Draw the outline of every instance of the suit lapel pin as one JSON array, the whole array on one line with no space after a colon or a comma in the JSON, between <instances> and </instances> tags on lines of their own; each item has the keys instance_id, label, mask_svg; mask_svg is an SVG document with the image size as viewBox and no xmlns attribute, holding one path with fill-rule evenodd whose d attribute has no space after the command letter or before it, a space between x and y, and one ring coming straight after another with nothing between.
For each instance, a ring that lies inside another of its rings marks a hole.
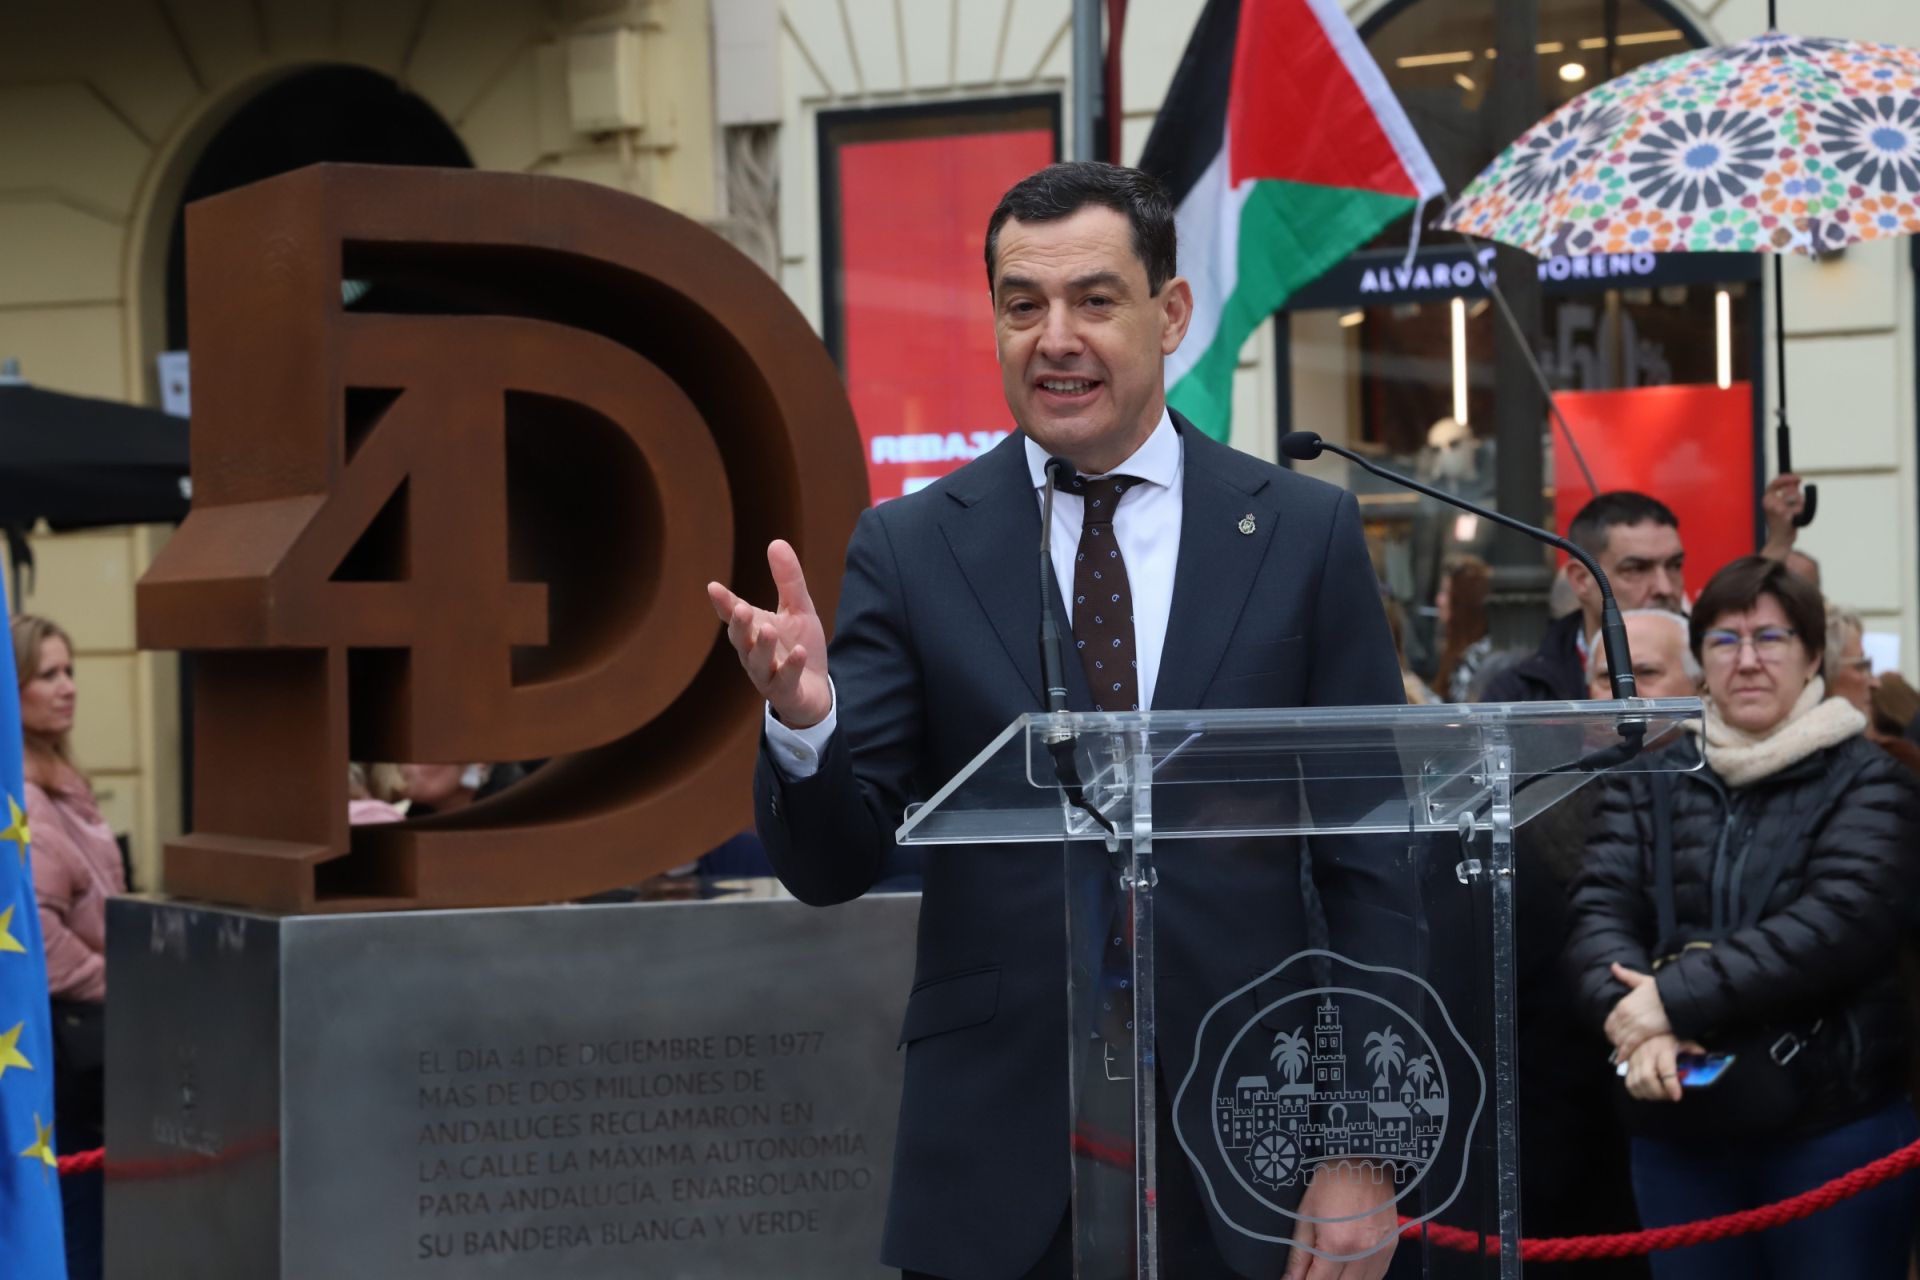
<instances>
[{"instance_id":1,"label":"suit lapel pin","mask_svg":"<svg viewBox=\"0 0 1920 1280\"><path fill-rule=\"evenodd\" d=\"M1252 535L1256 529L1256 523L1253 513L1246 513L1239 521L1237 527L1239 532L1243 535Z\"/></svg>"}]
</instances>

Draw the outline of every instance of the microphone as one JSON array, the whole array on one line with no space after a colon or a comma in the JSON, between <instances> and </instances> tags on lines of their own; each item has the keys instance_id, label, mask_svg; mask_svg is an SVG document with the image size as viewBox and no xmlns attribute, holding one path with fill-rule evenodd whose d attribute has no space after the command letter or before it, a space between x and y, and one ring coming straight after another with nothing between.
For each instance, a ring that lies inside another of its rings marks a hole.
<instances>
[{"instance_id":1,"label":"microphone","mask_svg":"<svg viewBox=\"0 0 1920 1280\"><path fill-rule=\"evenodd\" d=\"M1055 493L1061 475L1072 476L1075 468L1064 459L1049 456L1044 468L1046 479L1042 501L1042 524L1039 543L1041 605L1040 653L1049 714L1064 714L1067 710L1067 696L1060 653L1060 631L1055 603L1058 594L1051 552L1051 527ZM1107 834L1110 841L1117 835L1114 823L1086 799L1075 753L1075 739L1071 730L1058 726L1047 728L1043 740L1053 758L1057 782L1069 803L1089 815Z\"/></svg>"},{"instance_id":2,"label":"microphone","mask_svg":"<svg viewBox=\"0 0 1920 1280\"><path fill-rule=\"evenodd\" d=\"M1058 593L1051 552L1051 526L1055 494L1061 473L1072 474L1072 465L1057 457L1049 457L1044 468L1046 479L1043 497L1042 527L1039 544L1041 606L1041 629L1040 638L1043 679L1046 689L1047 709L1051 714L1067 711L1067 695L1059 652L1061 640L1055 604ZM1062 730L1049 730L1047 741L1052 742L1065 735Z\"/></svg>"},{"instance_id":3,"label":"microphone","mask_svg":"<svg viewBox=\"0 0 1920 1280\"><path fill-rule=\"evenodd\" d=\"M1608 579L1592 556L1569 540L1506 515L1445 492L1378 465L1358 453L1323 440L1317 432L1297 431L1288 433L1281 441L1281 451L1294 460L1310 461L1325 451L1341 456L1385 480L1433 498L1567 552L1587 568L1600 588L1602 599L1601 635L1608 662L1613 695L1617 699L1636 698L1636 686L1624 624Z\"/></svg>"}]
</instances>

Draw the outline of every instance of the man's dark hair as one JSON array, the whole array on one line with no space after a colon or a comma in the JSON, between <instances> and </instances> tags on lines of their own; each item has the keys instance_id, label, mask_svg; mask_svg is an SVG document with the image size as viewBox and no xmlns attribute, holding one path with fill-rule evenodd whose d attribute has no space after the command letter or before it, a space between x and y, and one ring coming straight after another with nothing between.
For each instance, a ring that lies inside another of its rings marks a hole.
<instances>
[{"instance_id":1,"label":"man's dark hair","mask_svg":"<svg viewBox=\"0 0 1920 1280\"><path fill-rule=\"evenodd\" d=\"M1568 527L1567 538L1591 555L1599 555L1606 549L1609 530L1617 526L1629 526L1649 522L1678 529L1680 521L1667 506L1656 499L1635 491L1619 490L1599 494L1581 508Z\"/></svg>"},{"instance_id":2,"label":"man's dark hair","mask_svg":"<svg viewBox=\"0 0 1920 1280\"><path fill-rule=\"evenodd\" d=\"M1826 637L1826 607L1820 590L1787 568L1783 561L1753 555L1730 562L1712 577L1696 600L1690 620L1690 643L1696 657L1701 656L1704 633L1719 626L1725 617L1749 612L1763 595L1775 597L1816 667L1823 657Z\"/></svg>"},{"instance_id":3,"label":"man's dark hair","mask_svg":"<svg viewBox=\"0 0 1920 1280\"><path fill-rule=\"evenodd\" d=\"M1106 207L1126 216L1131 227L1133 251L1145 266L1150 292L1156 295L1177 273L1176 230L1172 205L1164 188L1155 178L1139 170L1090 160L1053 164L1024 178L1005 193L989 219L985 243L985 259L990 291L993 287L999 231L1010 218L1024 223L1058 221L1090 206Z\"/></svg>"}]
</instances>

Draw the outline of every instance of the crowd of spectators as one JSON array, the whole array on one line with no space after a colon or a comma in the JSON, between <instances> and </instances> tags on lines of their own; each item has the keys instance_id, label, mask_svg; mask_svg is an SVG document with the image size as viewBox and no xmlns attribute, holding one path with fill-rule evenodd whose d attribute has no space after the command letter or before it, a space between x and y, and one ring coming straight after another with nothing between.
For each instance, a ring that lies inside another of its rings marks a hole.
<instances>
[{"instance_id":1,"label":"crowd of spectators","mask_svg":"<svg viewBox=\"0 0 1920 1280\"><path fill-rule=\"evenodd\" d=\"M451 813L491 797L524 779L541 761L524 763L351 763L348 768L349 819L350 825L369 825Z\"/></svg>"},{"instance_id":2,"label":"crowd of spectators","mask_svg":"<svg viewBox=\"0 0 1920 1280\"><path fill-rule=\"evenodd\" d=\"M1866 1164L1920 1137L1915 1044L1916 850L1920 850L1920 697L1896 672L1874 673L1860 616L1822 597L1819 564L1793 546L1799 482L1777 479L1763 497L1769 534L1759 553L1719 567L1689 601L1683 531L1665 503L1637 492L1602 493L1579 512L1567 535L1601 565L1623 610L1640 697L1701 697L1705 716L1650 747L1644 764L1590 784L1520 831L1522 1062L1553 1077L1551 1088L1522 1088L1526 1221L1558 1234L1693 1221L1785 1199ZM1508 702L1611 698L1596 581L1576 560L1561 573L1578 605L1553 620L1536 650L1499 653L1487 636L1485 563L1464 557L1442 572L1433 688L1452 701ZM1663 1280L1786 1275L1908 1276L1920 1193L1911 1175L1784 1228L1609 1266ZM1608 1193L1630 1185L1631 1203Z\"/></svg>"}]
</instances>

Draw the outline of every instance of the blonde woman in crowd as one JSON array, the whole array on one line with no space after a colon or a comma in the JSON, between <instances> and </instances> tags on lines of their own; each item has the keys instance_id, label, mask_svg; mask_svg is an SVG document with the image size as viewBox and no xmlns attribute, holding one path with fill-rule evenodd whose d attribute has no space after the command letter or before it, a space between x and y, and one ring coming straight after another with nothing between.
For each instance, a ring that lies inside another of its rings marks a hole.
<instances>
[{"instance_id":1,"label":"blonde woman in crowd","mask_svg":"<svg viewBox=\"0 0 1920 1280\"><path fill-rule=\"evenodd\" d=\"M69 741L77 707L71 639L63 629L47 619L22 614L11 622L19 696L31 858L52 1005L57 1147L63 1153L93 1149L103 1144L106 900L127 890L121 851L84 775L74 764ZM98 1173L62 1179L69 1280L90 1280L99 1276L102 1194Z\"/></svg>"},{"instance_id":2,"label":"blonde woman in crowd","mask_svg":"<svg viewBox=\"0 0 1920 1280\"><path fill-rule=\"evenodd\" d=\"M1874 684L1871 659L1865 654L1863 644L1864 628L1859 615L1828 602L1826 606L1826 643L1822 672L1830 695L1844 698L1871 721L1872 715L1871 701Z\"/></svg>"}]
</instances>

